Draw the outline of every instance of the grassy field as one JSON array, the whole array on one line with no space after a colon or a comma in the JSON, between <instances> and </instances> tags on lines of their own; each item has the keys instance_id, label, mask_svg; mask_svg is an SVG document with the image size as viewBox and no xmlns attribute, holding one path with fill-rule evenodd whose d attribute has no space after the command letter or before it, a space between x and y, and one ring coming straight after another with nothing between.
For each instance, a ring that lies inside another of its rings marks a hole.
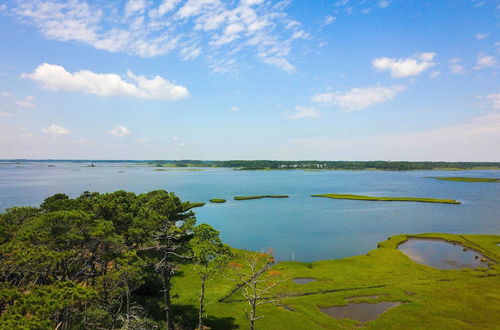
<instances>
[{"instance_id":1,"label":"grassy field","mask_svg":"<svg viewBox=\"0 0 500 330\"><path fill-rule=\"evenodd\" d=\"M431 178L439 180L449 181L462 182L496 182L500 183L500 178L487 178L467 177L431 177Z\"/></svg>"},{"instance_id":2,"label":"grassy field","mask_svg":"<svg viewBox=\"0 0 500 330\"><path fill-rule=\"evenodd\" d=\"M482 253L491 261L489 269L441 270L414 263L396 248L410 236L404 235L394 236L379 244L378 248L364 255L336 260L328 260L309 263L291 262L281 262L274 265L273 270L280 271L288 280L276 288L274 295L279 301L278 305L269 304L258 306L263 318L256 322L257 329L353 329L363 326L369 329L498 329L500 325L500 247L500 236L484 235L423 234L411 236L440 238L461 243ZM227 270L207 284L208 316L207 325L214 329L248 328L244 310L248 305L240 300L242 296L237 292L221 303L220 298L228 294L236 286ZM348 319L336 320L321 312L319 308L345 304L355 302L400 301L402 305L380 315L378 319L364 324ZM179 316L186 322L195 322L198 297L199 280L190 265L180 268L174 284L175 297L174 302L180 312ZM307 284L295 284L292 278L313 278L317 280ZM240 259L248 252L235 251ZM379 298L362 297L375 295Z\"/></svg>"},{"instance_id":3,"label":"grassy field","mask_svg":"<svg viewBox=\"0 0 500 330\"><path fill-rule=\"evenodd\" d=\"M253 199L272 198L287 198L290 196L286 195L260 195L256 196L238 196L234 197L234 200L249 200Z\"/></svg>"},{"instance_id":4,"label":"grassy field","mask_svg":"<svg viewBox=\"0 0 500 330\"><path fill-rule=\"evenodd\" d=\"M458 201L450 199L419 198L417 197L378 197L357 195L347 194L316 194L310 196L315 197L320 197L336 199L360 200L367 201L393 201L416 202L439 203L454 204L462 204Z\"/></svg>"},{"instance_id":5,"label":"grassy field","mask_svg":"<svg viewBox=\"0 0 500 330\"><path fill-rule=\"evenodd\" d=\"M213 199L208 200L212 203L225 203L226 201L226 199L215 198Z\"/></svg>"}]
</instances>

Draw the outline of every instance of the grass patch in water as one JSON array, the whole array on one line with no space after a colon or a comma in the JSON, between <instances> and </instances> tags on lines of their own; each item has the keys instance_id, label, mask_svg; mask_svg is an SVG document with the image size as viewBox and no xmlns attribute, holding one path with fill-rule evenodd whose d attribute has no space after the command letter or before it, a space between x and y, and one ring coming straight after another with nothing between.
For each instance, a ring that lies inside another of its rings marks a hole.
<instances>
[{"instance_id":1,"label":"grass patch in water","mask_svg":"<svg viewBox=\"0 0 500 330\"><path fill-rule=\"evenodd\" d=\"M185 207L185 211L189 210L193 208L200 207L204 206L206 203L202 202L197 202L193 203L187 203Z\"/></svg>"},{"instance_id":2,"label":"grass patch in water","mask_svg":"<svg viewBox=\"0 0 500 330\"><path fill-rule=\"evenodd\" d=\"M439 180L449 181L460 182L496 182L500 183L500 178L489 178L469 177L431 177L431 178Z\"/></svg>"},{"instance_id":3,"label":"grass patch in water","mask_svg":"<svg viewBox=\"0 0 500 330\"><path fill-rule=\"evenodd\" d=\"M286 195L260 195L256 196L238 196L234 197L234 200L249 200L253 199L272 198L287 198L290 196Z\"/></svg>"},{"instance_id":4,"label":"grass patch in water","mask_svg":"<svg viewBox=\"0 0 500 330\"><path fill-rule=\"evenodd\" d=\"M330 194L320 194L310 195L313 197L320 197L336 199L360 200L367 201L392 201L415 202L440 203L453 204L461 204L461 202L451 199L440 199L430 198L408 197L379 197L358 195L346 194L336 194L332 193Z\"/></svg>"},{"instance_id":5,"label":"grass patch in water","mask_svg":"<svg viewBox=\"0 0 500 330\"><path fill-rule=\"evenodd\" d=\"M225 203L226 201L226 199L215 198L213 199L208 200L212 203Z\"/></svg>"}]
</instances>

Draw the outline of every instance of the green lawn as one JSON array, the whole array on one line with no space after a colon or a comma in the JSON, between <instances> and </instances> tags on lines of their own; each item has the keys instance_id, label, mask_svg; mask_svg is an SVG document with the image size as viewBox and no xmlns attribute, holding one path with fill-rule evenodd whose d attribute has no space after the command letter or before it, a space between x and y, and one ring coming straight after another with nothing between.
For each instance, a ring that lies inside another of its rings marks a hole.
<instances>
[{"instance_id":1,"label":"green lawn","mask_svg":"<svg viewBox=\"0 0 500 330\"><path fill-rule=\"evenodd\" d=\"M440 270L413 262L397 249L398 244L406 240L410 235L398 235L380 243L378 248L364 255L336 260L319 261L310 263L290 262L278 262L272 269L281 271L288 280L280 285L273 294L280 299L280 306L270 304L258 306L264 317L256 322L256 329L353 329L359 326L359 322L347 319L337 320L322 313L318 308L348 304L347 298L354 297L354 302L399 301L405 303L383 314L376 320L363 324L369 329L498 329L500 325L500 247L500 236L484 235L422 234L413 236L440 238L461 243L482 253L491 261L490 269ZM227 271L207 284L207 301L208 326L214 329L248 328L244 310L248 305L238 300L242 298L237 292L223 302L217 301L236 287ZM199 280L189 265L182 266L174 284L175 297L174 303L196 316ZM291 278L315 278L316 281L306 284L295 284ZM239 258L249 252L235 250ZM359 297L369 295L381 295L376 299Z\"/></svg>"},{"instance_id":2,"label":"green lawn","mask_svg":"<svg viewBox=\"0 0 500 330\"><path fill-rule=\"evenodd\" d=\"M310 195L313 197L322 197L336 199L360 200L369 201L394 201L417 202L438 203L455 204L462 204L458 201L450 199L419 198L417 197L378 197L357 195L347 194L335 194L320 194Z\"/></svg>"},{"instance_id":3,"label":"green lawn","mask_svg":"<svg viewBox=\"0 0 500 330\"><path fill-rule=\"evenodd\" d=\"M487 178L469 177L431 177L431 178L439 180L451 181L460 182L500 182L500 178Z\"/></svg>"},{"instance_id":4,"label":"green lawn","mask_svg":"<svg viewBox=\"0 0 500 330\"><path fill-rule=\"evenodd\" d=\"M286 195L260 195L256 196L238 196L234 197L234 200L249 200L253 199L272 198L287 198L290 196Z\"/></svg>"}]
</instances>

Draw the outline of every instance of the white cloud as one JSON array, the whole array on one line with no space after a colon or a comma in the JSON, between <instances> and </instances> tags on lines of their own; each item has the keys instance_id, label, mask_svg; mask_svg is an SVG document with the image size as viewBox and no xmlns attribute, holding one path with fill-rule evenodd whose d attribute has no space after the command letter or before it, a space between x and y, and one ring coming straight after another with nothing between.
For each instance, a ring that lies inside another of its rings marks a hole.
<instances>
[{"instance_id":1,"label":"white cloud","mask_svg":"<svg viewBox=\"0 0 500 330\"><path fill-rule=\"evenodd\" d=\"M279 68L289 73L293 73L296 69L293 65L289 63L289 61L284 58L276 57L266 57L261 60L265 63L270 64Z\"/></svg>"},{"instance_id":2,"label":"white cloud","mask_svg":"<svg viewBox=\"0 0 500 330\"><path fill-rule=\"evenodd\" d=\"M184 98L189 96L188 90L184 86L175 84L159 76L155 76L150 78L135 75L129 70L125 76L114 74L102 74L84 70L72 73L68 72L62 66L45 63L38 66L32 74L22 74L23 78L31 79L38 82L45 88L53 90L78 91L101 96L126 96L149 99L176 100Z\"/></svg>"},{"instance_id":3,"label":"white cloud","mask_svg":"<svg viewBox=\"0 0 500 330\"><path fill-rule=\"evenodd\" d=\"M325 25L329 25L334 23L336 19L336 17L329 15L325 17L324 22Z\"/></svg>"},{"instance_id":4,"label":"white cloud","mask_svg":"<svg viewBox=\"0 0 500 330\"><path fill-rule=\"evenodd\" d=\"M233 112L239 112L240 108L239 110L239 107L235 106L232 106L230 110Z\"/></svg>"},{"instance_id":5,"label":"white cloud","mask_svg":"<svg viewBox=\"0 0 500 330\"><path fill-rule=\"evenodd\" d=\"M114 136L121 137L128 135L130 135L130 132L127 127L120 125L115 125L112 130L108 131L109 134Z\"/></svg>"},{"instance_id":6,"label":"white cloud","mask_svg":"<svg viewBox=\"0 0 500 330\"><path fill-rule=\"evenodd\" d=\"M95 48L113 52L122 52L143 57L152 57L166 54L175 50L183 60L192 60L202 54L208 57L216 55L222 60L230 60L237 53L250 50L255 58L265 63L289 70L288 66L282 65L291 51L293 40L307 38L308 33L302 30L300 23L290 18L286 12L287 0L276 3L270 1L254 0L231 1L215 0L165 0L161 1L137 0L128 0L124 6L114 6L88 0L73 0L69 1L55 0L20 0L10 5L9 13L24 23L35 26L46 38L61 41L75 41L90 45Z\"/></svg>"},{"instance_id":7,"label":"white cloud","mask_svg":"<svg viewBox=\"0 0 500 330\"><path fill-rule=\"evenodd\" d=\"M496 62L496 60L494 56L484 55L478 55L476 69L482 69L489 68L495 66Z\"/></svg>"},{"instance_id":8,"label":"white cloud","mask_svg":"<svg viewBox=\"0 0 500 330\"><path fill-rule=\"evenodd\" d=\"M464 67L461 63L461 59L459 58L453 58L448 62L450 63L449 66L450 71L455 74L465 74L466 72L465 68Z\"/></svg>"},{"instance_id":9,"label":"white cloud","mask_svg":"<svg viewBox=\"0 0 500 330\"><path fill-rule=\"evenodd\" d=\"M378 71L390 71L392 77L400 78L418 75L436 64L432 61L437 54L430 52L425 53L418 53L410 57L401 59L389 58L387 57L375 58L372 62L373 67Z\"/></svg>"},{"instance_id":10,"label":"white cloud","mask_svg":"<svg viewBox=\"0 0 500 330\"><path fill-rule=\"evenodd\" d=\"M180 138L177 136L175 136L171 138L175 141L178 141Z\"/></svg>"},{"instance_id":11,"label":"white cloud","mask_svg":"<svg viewBox=\"0 0 500 330\"><path fill-rule=\"evenodd\" d=\"M130 16L144 13L144 11L146 7L146 2L143 0L128 0L125 7L125 16L128 17Z\"/></svg>"},{"instance_id":12,"label":"white cloud","mask_svg":"<svg viewBox=\"0 0 500 330\"><path fill-rule=\"evenodd\" d=\"M13 103L18 106L21 107L26 108L30 108L34 107L35 104L32 102L36 99L32 96L27 96L26 98L19 100L14 100Z\"/></svg>"},{"instance_id":13,"label":"white cloud","mask_svg":"<svg viewBox=\"0 0 500 330\"><path fill-rule=\"evenodd\" d=\"M489 35L489 33L477 33L475 36L477 40L481 40L486 39Z\"/></svg>"},{"instance_id":14,"label":"white cloud","mask_svg":"<svg viewBox=\"0 0 500 330\"><path fill-rule=\"evenodd\" d=\"M164 0L157 9L152 9L149 13L150 16L155 18L159 18L163 16L167 13L171 11L179 4L180 0Z\"/></svg>"},{"instance_id":15,"label":"white cloud","mask_svg":"<svg viewBox=\"0 0 500 330\"><path fill-rule=\"evenodd\" d=\"M320 93L313 95L312 100L314 102L321 103L327 105L335 105L340 107L347 111L353 111L363 109L378 104L387 102L393 99L396 95L405 90L404 86L397 85L388 87L378 86L359 88L354 88L346 92L336 92Z\"/></svg>"},{"instance_id":16,"label":"white cloud","mask_svg":"<svg viewBox=\"0 0 500 330\"><path fill-rule=\"evenodd\" d=\"M62 135L66 135L70 133L71 132L62 127L55 124L53 124L47 128L44 128L42 131L47 134L52 136L53 137L57 137Z\"/></svg>"},{"instance_id":17,"label":"white cloud","mask_svg":"<svg viewBox=\"0 0 500 330\"><path fill-rule=\"evenodd\" d=\"M292 114L287 116L287 118L294 119L315 118L316 118L320 117L322 113L321 112L318 108L312 107L296 106L295 109L295 113Z\"/></svg>"},{"instance_id":18,"label":"white cloud","mask_svg":"<svg viewBox=\"0 0 500 330\"><path fill-rule=\"evenodd\" d=\"M384 8L388 7L391 3L391 2L386 0L382 0L378 2L379 9L380 8Z\"/></svg>"}]
</instances>

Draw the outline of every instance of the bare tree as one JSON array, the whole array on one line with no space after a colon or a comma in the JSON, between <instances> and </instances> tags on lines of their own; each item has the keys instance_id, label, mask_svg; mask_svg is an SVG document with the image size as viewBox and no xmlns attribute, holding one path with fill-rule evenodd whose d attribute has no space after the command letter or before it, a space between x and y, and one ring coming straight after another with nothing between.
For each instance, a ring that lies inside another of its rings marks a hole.
<instances>
[{"instance_id":1,"label":"bare tree","mask_svg":"<svg viewBox=\"0 0 500 330\"><path fill-rule=\"evenodd\" d=\"M255 329L255 322L263 317L263 315L258 315L257 310L258 306L271 303L275 304L279 302L272 294L272 289L286 280L282 276L282 272L271 269L275 262L271 249L266 253L254 253L246 257L242 264L235 262L229 263L236 275L237 280L240 281L240 291L250 308L245 308L245 313L249 322L251 330Z\"/></svg>"}]
</instances>

